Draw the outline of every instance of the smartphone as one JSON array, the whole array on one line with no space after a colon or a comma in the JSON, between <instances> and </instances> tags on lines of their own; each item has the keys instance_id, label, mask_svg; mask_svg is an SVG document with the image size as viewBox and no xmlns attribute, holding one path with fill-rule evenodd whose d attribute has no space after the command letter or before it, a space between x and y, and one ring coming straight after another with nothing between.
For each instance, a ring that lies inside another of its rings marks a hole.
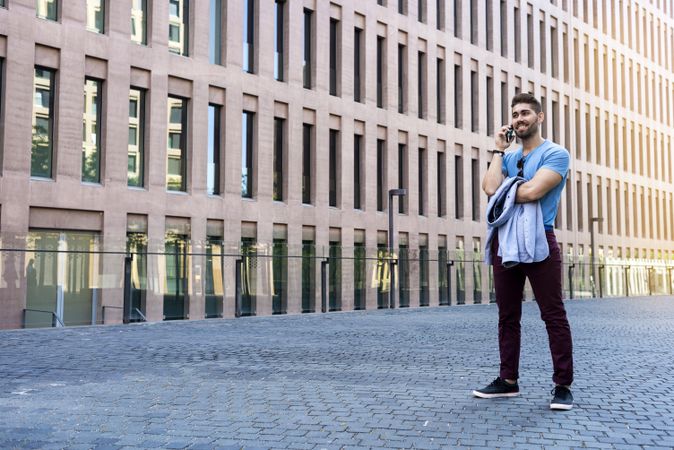
<instances>
[{"instance_id":1,"label":"smartphone","mask_svg":"<svg viewBox=\"0 0 674 450\"><path fill-rule=\"evenodd\" d=\"M508 129L505 134L506 140L509 142L507 143L511 143L514 141L515 137L515 132L513 126L511 125Z\"/></svg>"}]
</instances>

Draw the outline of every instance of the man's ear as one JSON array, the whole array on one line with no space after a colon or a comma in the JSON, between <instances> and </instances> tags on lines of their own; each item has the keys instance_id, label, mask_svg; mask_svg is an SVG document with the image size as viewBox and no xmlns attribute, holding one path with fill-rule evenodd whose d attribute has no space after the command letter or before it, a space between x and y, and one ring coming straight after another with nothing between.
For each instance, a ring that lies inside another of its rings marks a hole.
<instances>
[{"instance_id":1,"label":"man's ear","mask_svg":"<svg viewBox=\"0 0 674 450\"><path fill-rule=\"evenodd\" d=\"M542 123L543 122L545 117L545 113L542 111L538 113L538 123Z\"/></svg>"}]
</instances>

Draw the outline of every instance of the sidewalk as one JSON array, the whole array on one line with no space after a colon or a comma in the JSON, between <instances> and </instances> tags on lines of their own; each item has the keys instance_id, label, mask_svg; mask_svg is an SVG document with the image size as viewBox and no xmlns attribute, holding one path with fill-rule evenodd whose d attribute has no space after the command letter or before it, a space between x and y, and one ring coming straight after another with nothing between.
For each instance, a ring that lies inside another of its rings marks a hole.
<instances>
[{"instance_id":1,"label":"sidewalk","mask_svg":"<svg viewBox=\"0 0 674 450\"><path fill-rule=\"evenodd\" d=\"M186 448L196 449L285 448L295 449L390 448L444 449L449 448L622 448L674 448L674 297L601 300L575 300L566 302L575 345L575 408L570 412L550 411L551 365L545 330L534 302L524 304L520 387L523 394L513 399L484 400L473 398L470 391L491 381L498 373L496 310L494 304L405 310L355 312L79 328L0 331L0 447L53 449Z\"/></svg>"}]
</instances>

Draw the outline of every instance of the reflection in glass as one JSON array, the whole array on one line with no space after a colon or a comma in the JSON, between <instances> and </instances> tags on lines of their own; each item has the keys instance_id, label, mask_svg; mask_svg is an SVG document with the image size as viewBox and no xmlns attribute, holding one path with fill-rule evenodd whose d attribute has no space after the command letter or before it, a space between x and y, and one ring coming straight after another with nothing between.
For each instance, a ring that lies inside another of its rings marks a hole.
<instances>
[{"instance_id":1,"label":"reflection in glass","mask_svg":"<svg viewBox=\"0 0 674 450\"><path fill-rule=\"evenodd\" d=\"M420 306L429 306L430 302L429 295L429 251L427 246L419 246L419 271L420 293L420 298L419 302Z\"/></svg>"},{"instance_id":2,"label":"reflection in glass","mask_svg":"<svg viewBox=\"0 0 674 450\"><path fill-rule=\"evenodd\" d=\"M130 318L132 322L143 320L141 315L146 316L147 280L147 234L139 232L127 232L127 252L132 254L131 273L131 316Z\"/></svg>"},{"instance_id":3,"label":"reflection in glass","mask_svg":"<svg viewBox=\"0 0 674 450\"><path fill-rule=\"evenodd\" d=\"M242 117L242 172L241 187L242 197L249 198L253 198L253 183L254 179L253 164L253 148L254 144L253 140L254 118L255 117L254 112L244 111Z\"/></svg>"},{"instance_id":4,"label":"reflection in glass","mask_svg":"<svg viewBox=\"0 0 674 450\"><path fill-rule=\"evenodd\" d=\"M34 92L32 134L31 165L31 176L35 177L52 178L53 140L54 110L54 90L55 71L36 67L34 78Z\"/></svg>"},{"instance_id":5,"label":"reflection in glass","mask_svg":"<svg viewBox=\"0 0 674 450\"><path fill-rule=\"evenodd\" d=\"M273 281L272 285L273 289L272 298L272 314L283 314L287 313L288 287L288 254L287 241L284 239L274 239L272 251L272 271Z\"/></svg>"},{"instance_id":6,"label":"reflection in glass","mask_svg":"<svg viewBox=\"0 0 674 450\"><path fill-rule=\"evenodd\" d=\"M364 243L354 243L354 310L361 310L366 309L366 251Z\"/></svg>"},{"instance_id":7,"label":"reflection in glass","mask_svg":"<svg viewBox=\"0 0 674 450\"><path fill-rule=\"evenodd\" d=\"M251 238L241 237L241 244L242 265L241 278L241 316L252 316L256 315L257 274L258 258L256 257L257 251L255 238Z\"/></svg>"},{"instance_id":8,"label":"reflection in glass","mask_svg":"<svg viewBox=\"0 0 674 450\"><path fill-rule=\"evenodd\" d=\"M208 151L207 174L207 193L211 195L216 195L220 194L220 136L221 114L221 106L217 105L209 105L208 110L208 124L209 128L208 135Z\"/></svg>"},{"instance_id":9,"label":"reflection in glass","mask_svg":"<svg viewBox=\"0 0 674 450\"><path fill-rule=\"evenodd\" d=\"M223 282L224 262L222 237L218 236L207 236L206 255L205 286L205 318L218 318L223 316L223 301L224 295Z\"/></svg>"},{"instance_id":10,"label":"reflection in glass","mask_svg":"<svg viewBox=\"0 0 674 450\"><path fill-rule=\"evenodd\" d=\"M275 54L274 61L274 78L279 81L284 81L284 45L285 35L284 12L286 0L275 0L275 7L274 12L275 16L274 20L275 26L275 45L274 50Z\"/></svg>"},{"instance_id":11,"label":"reflection in glass","mask_svg":"<svg viewBox=\"0 0 674 450\"><path fill-rule=\"evenodd\" d=\"M58 20L58 0L36 0L36 16L39 18L51 20L56 21Z\"/></svg>"},{"instance_id":12,"label":"reflection in glass","mask_svg":"<svg viewBox=\"0 0 674 450\"><path fill-rule=\"evenodd\" d=\"M456 276L457 304L465 304L465 274L464 251L464 245L463 238L457 237L456 250Z\"/></svg>"},{"instance_id":13,"label":"reflection in glass","mask_svg":"<svg viewBox=\"0 0 674 450\"><path fill-rule=\"evenodd\" d=\"M189 19L188 15L189 7L189 0L169 0L169 39L168 46L170 52L184 56L188 56L188 29Z\"/></svg>"},{"instance_id":14,"label":"reflection in glass","mask_svg":"<svg viewBox=\"0 0 674 450\"><path fill-rule=\"evenodd\" d=\"M87 0L86 9L87 7L87 29L94 32L101 33L105 32L104 28L105 12L105 0Z\"/></svg>"},{"instance_id":15,"label":"reflection in glass","mask_svg":"<svg viewBox=\"0 0 674 450\"><path fill-rule=\"evenodd\" d=\"M128 151L128 171L127 178L128 186L139 187L144 187L144 146L145 124L145 91L131 87L129 97L129 128Z\"/></svg>"},{"instance_id":16,"label":"reflection in glass","mask_svg":"<svg viewBox=\"0 0 674 450\"><path fill-rule=\"evenodd\" d=\"M244 0L243 38L243 71L250 73L255 73L255 0Z\"/></svg>"},{"instance_id":17,"label":"reflection in glass","mask_svg":"<svg viewBox=\"0 0 674 450\"><path fill-rule=\"evenodd\" d=\"M439 305L450 305L450 299L447 290L448 285L447 270L447 266L448 258L447 251L446 247L440 246L438 249L438 283Z\"/></svg>"},{"instance_id":18,"label":"reflection in glass","mask_svg":"<svg viewBox=\"0 0 674 450\"><path fill-rule=\"evenodd\" d=\"M187 318L188 306L188 264L189 264L187 235L173 233L167 231L165 239L165 284L163 310L163 314L164 320L179 320Z\"/></svg>"},{"instance_id":19,"label":"reflection in glass","mask_svg":"<svg viewBox=\"0 0 674 450\"><path fill-rule=\"evenodd\" d=\"M482 265L481 250L480 241L479 237L474 239L473 259L472 263L473 269L473 300L475 304L481 303L482 299Z\"/></svg>"},{"instance_id":20,"label":"reflection in glass","mask_svg":"<svg viewBox=\"0 0 674 450\"><path fill-rule=\"evenodd\" d=\"M329 311L342 311L342 266L341 268L342 254L341 243L337 241L338 242L330 242L329 253L329 273L328 277L329 283Z\"/></svg>"},{"instance_id":21,"label":"reflection in glass","mask_svg":"<svg viewBox=\"0 0 674 450\"><path fill-rule=\"evenodd\" d=\"M168 132L167 165L167 190L172 191L186 191L186 162L187 140L187 100L175 97L168 97Z\"/></svg>"},{"instance_id":22,"label":"reflection in glass","mask_svg":"<svg viewBox=\"0 0 674 450\"><path fill-rule=\"evenodd\" d=\"M102 81L86 78L84 88L83 134L82 151L82 182L100 183L100 161L101 135L100 131L101 123L100 117L101 113L102 94L101 89Z\"/></svg>"},{"instance_id":23,"label":"reflection in glass","mask_svg":"<svg viewBox=\"0 0 674 450\"><path fill-rule=\"evenodd\" d=\"M141 45L147 45L147 0L132 0L131 13L131 41Z\"/></svg>"},{"instance_id":24,"label":"reflection in glass","mask_svg":"<svg viewBox=\"0 0 674 450\"><path fill-rule=\"evenodd\" d=\"M284 201L284 194L283 190L284 178L283 174L284 160L285 120L280 118L274 118L274 140L273 173L273 200L278 201Z\"/></svg>"},{"instance_id":25,"label":"reflection in glass","mask_svg":"<svg viewBox=\"0 0 674 450\"><path fill-rule=\"evenodd\" d=\"M398 279L399 293L399 307L410 307L410 258L409 249L406 244L400 244L399 247L398 274L397 281Z\"/></svg>"},{"instance_id":26,"label":"reflection in glass","mask_svg":"<svg viewBox=\"0 0 674 450\"><path fill-rule=\"evenodd\" d=\"M375 282L377 289L377 309L389 308L388 295L388 291L390 282L389 271L390 266L387 260L388 252L386 244L379 243L377 247L377 261L375 278Z\"/></svg>"},{"instance_id":27,"label":"reflection in glass","mask_svg":"<svg viewBox=\"0 0 674 450\"><path fill-rule=\"evenodd\" d=\"M210 64L222 64L222 29L223 25L222 4L222 0L211 0L210 5L210 26L209 57Z\"/></svg>"},{"instance_id":28,"label":"reflection in glass","mask_svg":"<svg viewBox=\"0 0 674 450\"><path fill-rule=\"evenodd\" d=\"M310 313L315 312L315 287L316 270L315 247L314 242L310 240L302 240L302 247L302 313Z\"/></svg>"},{"instance_id":29,"label":"reflection in glass","mask_svg":"<svg viewBox=\"0 0 674 450\"><path fill-rule=\"evenodd\" d=\"M29 232L27 239L26 267L27 289L26 308L43 312L31 311L26 317L26 327L52 327L52 313L54 313L64 325L88 325L98 321L100 307L97 293L99 256L90 252L98 251L98 234L85 232L66 232L51 230L34 230Z\"/></svg>"}]
</instances>

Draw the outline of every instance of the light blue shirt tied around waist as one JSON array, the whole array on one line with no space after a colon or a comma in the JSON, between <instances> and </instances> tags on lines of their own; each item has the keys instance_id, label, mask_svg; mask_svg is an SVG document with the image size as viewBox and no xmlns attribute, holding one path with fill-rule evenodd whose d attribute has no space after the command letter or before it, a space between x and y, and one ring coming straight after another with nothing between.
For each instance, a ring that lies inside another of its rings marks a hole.
<instances>
[{"instance_id":1,"label":"light blue shirt tied around waist","mask_svg":"<svg viewBox=\"0 0 674 450\"><path fill-rule=\"evenodd\" d=\"M502 265L507 268L512 267L520 263L530 263L544 261L549 255L549 249L545 232L541 206L539 202L516 203L516 192L519 185L527 181L520 177L509 177L504 180L494 195L490 198L487 208L487 219L488 231L485 252L485 264L493 264L493 256L491 252L491 242L498 231L498 254L502 259Z\"/></svg>"}]
</instances>

